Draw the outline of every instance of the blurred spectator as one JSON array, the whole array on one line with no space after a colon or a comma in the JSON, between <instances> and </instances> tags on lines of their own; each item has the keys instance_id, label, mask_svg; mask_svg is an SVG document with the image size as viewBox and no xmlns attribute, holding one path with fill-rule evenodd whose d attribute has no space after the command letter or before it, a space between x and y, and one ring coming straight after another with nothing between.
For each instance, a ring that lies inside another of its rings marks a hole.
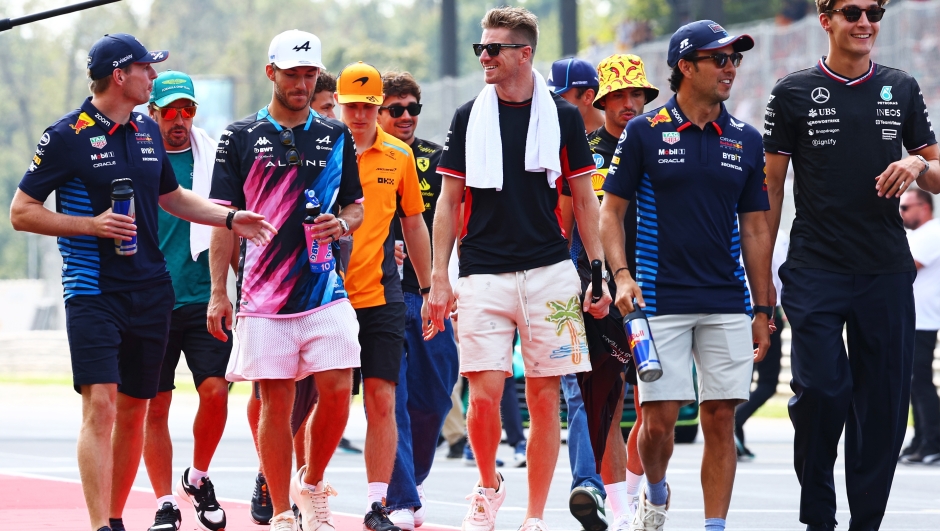
<instances>
[{"instance_id":1,"label":"blurred spectator","mask_svg":"<svg viewBox=\"0 0 940 531\"><path fill-rule=\"evenodd\" d=\"M808 11L809 3L805 0L784 0L780 10L776 17L776 21L777 25L788 25L804 18Z\"/></svg>"}]
</instances>

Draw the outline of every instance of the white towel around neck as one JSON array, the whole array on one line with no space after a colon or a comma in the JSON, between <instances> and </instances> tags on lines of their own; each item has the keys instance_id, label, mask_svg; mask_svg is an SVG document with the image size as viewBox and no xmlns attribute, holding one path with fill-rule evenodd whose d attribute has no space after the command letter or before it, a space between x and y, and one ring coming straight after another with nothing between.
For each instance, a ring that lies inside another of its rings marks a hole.
<instances>
[{"instance_id":1,"label":"white towel around neck","mask_svg":"<svg viewBox=\"0 0 940 531\"><path fill-rule=\"evenodd\" d=\"M479 94L472 107L466 134L466 186L476 188L495 188L498 192L503 186L503 170L502 147L499 119L499 104L495 85L488 84ZM546 172L549 186L554 189L556 181L561 174L560 148L561 142L557 108L543 77L533 69L534 88L526 139L525 168L527 172Z\"/></svg>"},{"instance_id":2,"label":"white towel around neck","mask_svg":"<svg viewBox=\"0 0 940 531\"><path fill-rule=\"evenodd\" d=\"M191 129L191 142L194 160L192 191L203 198L208 199L211 187L211 178L214 165L215 153L218 145L218 141L209 136L205 131L193 125ZM191 254L194 261L198 259L199 255L209 248L212 227L193 223L190 226L190 238Z\"/></svg>"}]
</instances>

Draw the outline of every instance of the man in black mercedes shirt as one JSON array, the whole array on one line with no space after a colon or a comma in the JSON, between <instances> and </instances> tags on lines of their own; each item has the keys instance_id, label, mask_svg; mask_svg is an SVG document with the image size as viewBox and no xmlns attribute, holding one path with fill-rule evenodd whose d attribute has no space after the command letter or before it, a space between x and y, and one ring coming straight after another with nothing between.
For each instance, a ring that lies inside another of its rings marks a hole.
<instances>
[{"instance_id":1,"label":"man in black mercedes shirt","mask_svg":"<svg viewBox=\"0 0 940 531\"><path fill-rule=\"evenodd\" d=\"M900 197L914 181L924 190L940 192L939 150L918 83L905 72L873 63L870 58L887 0L816 0L820 23L829 38L829 53L812 67L791 74L778 81L767 104L764 137L772 235L778 232L786 171L792 156L794 162L796 211L788 257L779 272L783 284L782 305L792 328L792 388L796 395L788 407L795 430L794 465L802 487L800 519L811 530L832 530L837 525L833 470L840 437L845 426L845 480L851 515L849 530L874 530L880 527L907 423L915 329L913 286L915 267L898 210ZM849 356L841 337L846 327Z\"/></svg>"},{"instance_id":2,"label":"man in black mercedes shirt","mask_svg":"<svg viewBox=\"0 0 940 531\"><path fill-rule=\"evenodd\" d=\"M429 475L443 422L452 405L451 394L458 376L458 356L453 329L449 319L445 323L445 330L425 342L421 316L422 290L406 248L402 272L402 288L406 309L404 355L402 359L399 380L396 389L397 453L386 504L392 522L404 531L412 531L424 522L425 508L424 481ZM414 154L424 206L423 215L428 228L432 227L436 203L441 190L442 176L436 172L442 151L441 146L415 136L421 105L421 88L409 72L387 72L383 75L384 101L378 112L378 123L382 129L410 146ZM396 240L405 241L397 215L394 221Z\"/></svg>"}]
</instances>

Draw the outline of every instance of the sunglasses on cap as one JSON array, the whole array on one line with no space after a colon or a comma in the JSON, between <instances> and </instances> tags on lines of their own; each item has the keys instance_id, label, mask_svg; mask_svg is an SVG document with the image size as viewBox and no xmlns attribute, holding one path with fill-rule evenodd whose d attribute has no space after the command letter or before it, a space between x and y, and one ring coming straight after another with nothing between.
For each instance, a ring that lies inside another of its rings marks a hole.
<instances>
[{"instance_id":1,"label":"sunglasses on cap","mask_svg":"<svg viewBox=\"0 0 940 531\"><path fill-rule=\"evenodd\" d=\"M693 62L697 62L709 59L713 60L718 68L723 68L727 63L730 60L735 67L739 67L743 58L743 54L739 52L735 52L731 53L718 53L707 55L688 57L684 59Z\"/></svg>"},{"instance_id":2,"label":"sunglasses on cap","mask_svg":"<svg viewBox=\"0 0 940 531\"><path fill-rule=\"evenodd\" d=\"M859 21L863 12L865 13L869 22L876 23L882 19L886 11L885 8L875 6L869 7L866 11L855 5L851 5L840 9L831 10L827 13L834 13L841 12L847 22L855 22Z\"/></svg>"},{"instance_id":3,"label":"sunglasses on cap","mask_svg":"<svg viewBox=\"0 0 940 531\"><path fill-rule=\"evenodd\" d=\"M185 119L190 119L195 116L197 107L194 105L180 108L166 107L158 108L161 116L164 120L175 120L178 114L180 115Z\"/></svg>"},{"instance_id":4,"label":"sunglasses on cap","mask_svg":"<svg viewBox=\"0 0 940 531\"><path fill-rule=\"evenodd\" d=\"M392 118L397 118L402 117L406 109L412 118L421 114L422 104L415 102L411 102L406 107L399 104L379 107L380 110L386 110Z\"/></svg>"},{"instance_id":5,"label":"sunglasses on cap","mask_svg":"<svg viewBox=\"0 0 940 531\"><path fill-rule=\"evenodd\" d=\"M295 144L295 140L293 132L291 129L283 129L279 134L279 139L282 144L289 147L286 153L287 164L291 166L300 164L300 154Z\"/></svg>"},{"instance_id":6,"label":"sunglasses on cap","mask_svg":"<svg viewBox=\"0 0 940 531\"><path fill-rule=\"evenodd\" d=\"M529 45L524 44L491 43L487 44L474 43L476 44L472 44L474 52L477 57L481 56L484 50L492 57L498 56L502 48L523 48L529 46Z\"/></svg>"}]
</instances>

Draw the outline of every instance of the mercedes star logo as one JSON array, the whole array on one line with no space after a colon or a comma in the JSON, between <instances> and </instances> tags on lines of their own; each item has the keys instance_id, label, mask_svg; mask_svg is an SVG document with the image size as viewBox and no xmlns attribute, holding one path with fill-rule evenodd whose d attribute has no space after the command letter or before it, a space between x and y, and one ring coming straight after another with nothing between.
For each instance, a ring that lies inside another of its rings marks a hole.
<instances>
[{"instance_id":1,"label":"mercedes star logo","mask_svg":"<svg viewBox=\"0 0 940 531\"><path fill-rule=\"evenodd\" d=\"M814 102L820 104L824 103L828 101L830 97L829 91L825 88L821 87L817 87L812 91L811 96Z\"/></svg>"}]
</instances>

